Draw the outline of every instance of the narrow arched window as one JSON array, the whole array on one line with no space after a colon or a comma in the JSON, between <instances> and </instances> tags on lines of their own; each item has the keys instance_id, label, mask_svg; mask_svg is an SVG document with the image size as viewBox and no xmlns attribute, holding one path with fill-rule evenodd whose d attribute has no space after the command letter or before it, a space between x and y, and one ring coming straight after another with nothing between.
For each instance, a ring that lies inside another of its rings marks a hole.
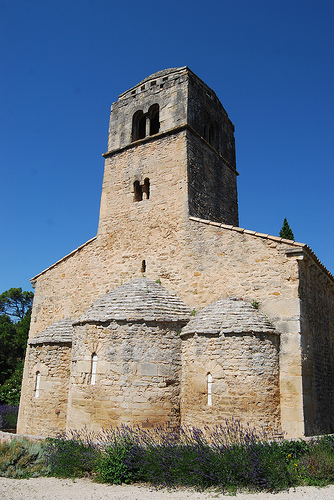
<instances>
[{"instance_id":1,"label":"narrow arched window","mask_svg":"<svg viewBox=\"0 0 334 500\"><path fill-rule=\"evenodd\" d=\"M218 129L217 122L213 122L210 124L209 131L209 135L208 140L209 144L213 146L216 150L218 147Z\"/></svg>"},{"instance_id":2,"label":"narrow arched window","mask_svg":"<svg viewBox=\"0 0 334 500\"><path fill-rule=\"evenodd\" d=\"M92 354L91 365L91 385L95 385L96 380L97 362L97 354L95 353Z\"/></svg>"},{"instance_id":3,"label":"narrow arched window","mask_svg":"<svg viewBox=\"0 0 334 500\"><path fill-rule=\"evenodd\" d=\"M209 142L209 137L210 119L208 113L205 112L204 115L204 125L203 136L206 141Z\"/></svg>"},{"instance_id":4,"label":"narrow arched window","mask_svg":"<svg viewBox=\"0 0 334 500\"><path fill-rule=\"evenodd\" d=\"M142 201L143 196L143 192L142 187L137 179L134 183L134 201Z\"/></svg>"},{"instance_id":5,"label":"narrow arched window","mask_svg":"<svg viewBox=\"0 0 334 500\"><path fill-rule=\"evenodd\" d=\"M212 377L211 373L208 373L207 378L207 402L208 406L212 406Z\"/></svg>"},{"instance_id":6,"label":"narrow arched window","mask_svg":"<svg viewBox=\"0 0 334 500\"><path fill-rule=\"evenodd\" d=\"M132 141L133 141L145 138L146 134L146 114L145 116L143 112L144 111L140 110L133 115L132 128Z\"/></svg>"},{"instance_id":7,"label":"narrow arched window","mask_svg":"<svg viewBox=\"0 0 334 500\"><path fill-rule=\"evenodd\" d=\"M35 396L36 398L39 397L40 383L40 377L41 375L39 371L36 372L35 387Z\"/></svg>"},{"instance_id":8,"label":"narrow arched window","mask_svg":"<svg viewBox=\"0 0 334 500\"><path fill-rule=\"evenodd\" d=\"M159 116L159 104L155 104L150 107L148 114L149 114L150 122L150 135L153 135L159 132L160 127Z\"/></svg>"},{"instance_id":9,"label":"narrow arched window","mask_svg":"<svg viewBox=\"0 0 334 500\"><path fill-rule=\"evenodd\" d=\"M145 178L144 180L144 184L142 190L146 195L146 199L149 199L150 195L150 183L149 178Z\"/></svg>"}]
</instances>

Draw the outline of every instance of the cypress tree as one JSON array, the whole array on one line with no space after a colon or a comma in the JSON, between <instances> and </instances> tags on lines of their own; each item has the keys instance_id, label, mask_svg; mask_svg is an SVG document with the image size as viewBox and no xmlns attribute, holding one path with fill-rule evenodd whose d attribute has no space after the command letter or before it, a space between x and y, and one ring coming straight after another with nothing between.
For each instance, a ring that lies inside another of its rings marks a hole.
<instances>
[{"instance_id":1,"label":"cypress tree","mask_svg":"<svg viewBox=\"0 0 334 500\"><path fill-rule=\"evenodd\" d=\"M280 237L291 240L295 240L294 235L290 227L286 218L284 218L283 226L282 227L279 234Z\"/></svg>"}]
</instances>

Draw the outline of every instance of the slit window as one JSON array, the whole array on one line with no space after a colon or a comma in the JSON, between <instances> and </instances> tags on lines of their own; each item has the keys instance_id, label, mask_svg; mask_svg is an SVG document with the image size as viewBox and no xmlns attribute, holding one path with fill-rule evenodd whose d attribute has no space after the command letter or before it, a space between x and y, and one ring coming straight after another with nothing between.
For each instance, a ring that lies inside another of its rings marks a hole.
<instances>
[{"instance_id":1,"label":"slit window","mask_svg":"<svg viewBox=\"0 0 334 500\"><path fill-rule=\"evenodd\" d=\"M40 377L41 375L39 371L36 372L35 387L35 396L36 398L39 397L40 393Z\"/></svg>"},{"instance_id":2,"label":"slit window","mask_svg":"<svg viewBox=\"0 0 334 500\"><path fill-rule=\"evenodd\" d=\"M146 134L146 114L145 116L143 112L144 111L140 110L135 113L133 117L132 128L132 141L133 141L145 138Z\"/></svg>"},{"instance_id":3,"label":"slit window","mask_svg":"<svg viewBox=\"0 0 334 500\"><path fill-rule=\"evenodd\" d=\"M142 195L143 195L142 187L139 182L140 181L135 181L134 184L134 201L139 202L137 201L142 201L143 197Z\"/></svg>"},{"instance_id":4,"label":"slit window","mask_svg":"<svg viewBox=\"0 0 334 500\"><path fill-rule=\"evenodd\" d=\"M146 261L144 260L142 260L141 271L143 273L147 272L146 271Z\"/></svg>"},{"instance_id":5,"label":"slit window","mask_svg":"<svg viewBox=\"0 0 334 500\"><path fill-rule=\"evenodd\" d=\"M96 381L97 362L97 354L95 353L92 354L91 365L91 382L90 380L91 385L95 385Z\"/></svg>"},{"instance_id":6,"label":"slit window","mask_svg":"<svg viewBox=\"0 0 334 500\"><path fill-rule=\"evenodd\" d=\"M155 104L150 107L149 111L150 123L150 135L153 135L159 132L160 127L159 116L159 104Z\"/></svg>"},{"instance_id":7,"label":"slit window","mask_svg":"<svg viewBox=\"0 0 334 500\"><path fill-rule=\"evenodd\" d=\"M219 140L218 125L216 121L212 121L208 113L204 112L204 119L203 136L206 141L214 148L218 151L219 147Z\"/></svg>"},{"instance_id":8,"label":"slit window","mask_svg":"<svg viewBox=\"0 0 334 500\"><path fill-rule=\"evenodd\" d=\"M207 404L208 406L212 406L212 377L211 373L208 373L207 378Z\"/></svg>"},{"instance_id":9,"label":"slit window","mask_svg":"<svg viewBox=\"0 0 334 500\"><path fill-rule=\"evenodd\" d=\"M146 198L147 199L149 199L150 193L150 183L149 178L145 178L143 187L142 190L144 194L145 192Z\"/></svg>"}]
</instances>

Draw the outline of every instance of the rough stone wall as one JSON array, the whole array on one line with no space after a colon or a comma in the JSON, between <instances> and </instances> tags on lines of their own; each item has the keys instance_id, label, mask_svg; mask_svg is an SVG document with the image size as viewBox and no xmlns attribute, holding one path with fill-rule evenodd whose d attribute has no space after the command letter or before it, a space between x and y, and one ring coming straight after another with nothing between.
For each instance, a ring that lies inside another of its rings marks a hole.
<instances>
[{"instance_id":1,"label":"rough stone wall","mask_svg":"<svg viewBox=\"0 0 334 500\"><path fill-rule=\"evenodd\" d=\"M217 128L215 132L216 137L212 140L214 149L229 163L232 168L236 168L235 144L234 133L234 126L213 90L209 88L206 84L190 71L188 76L189 80L188 101L188 122L193 129L202 137L208 139L203 128L212 124L216 124Z\"/></svg>"},{"instance_id":2,"label":"rough stone wall","mask_svg":"<svg viewBox=\"0 0 334 500\"><path fill-rule=\"evenodd\" d=\"M230 166L224 162L222 158L200 138L189 131L187 134L188 138L188 177L189 215L213 221L221 222L235 226L239 225L238 211L236 171Z\"/></svg>"},{"instance_id":3,"label":"rough stone wall","mask_svg":"<svg viewBox=\"0 0 334 500\"><path fill-rule=\"evenodd\" d=\"M296 259L285 255L285 249L291 245L221 227L192 220L185 222L169 217L154 219L153 214L145 215L146 200L139 209L120 224L116 221L109 235L95 239L36 278L36 284L30 338L62 317L76 318L100 296L124 282L142 276L141 267L142 259L146 259L147 267L145 275L153 280L159 279L171 291L175 293L193 308L199 309L221 297L241 297L249 301L258 300L267 315L275 320L275 325L287 332L299 331L299 322L295 315L299 313L298 282L298 263ZM135 216L139 216L142 210L146 223L142 226L136 223Z\"/></svg>"},{"instance_id":4,"label":"rough stone wall","mask_svg":"<svg viewBox=\"0 0 334 500\"><path fill-rule=\"evenodd\" d=\"M197 335L189 336L182 340L181 422L185 424L201 427L205 425L218 425L224 422L226 418L236 418L245 424L249 423L258 428L263 427L272 432L280 432L279 364L278 358L279 338L276 334L234 334L222 336ZM208 373L212 375L212 406L208 405Z\"/></svg>"},{"instance_id":5,"label":"rough stone wall","mask_svg":"<svg viewBox=\"0 0 334 500\"><path fill-rule=\"evenodd\" d=\"M90 324L75 325L72 358L71 380L69 394L69 405L67 421L67 428L81 428L85 426L92 430L99 430L103 427L118 426L122 423L148 425L147 420L151 423L179 423L179 402L181 359L180 339L177 325L166 324L161 326L142 323L131 324L113 322L106 326ZM91 358L94 351L97 355L96 385L90 385Z\"/></svg>"},{"instance_id":6,"label":"rough stone wall","mask_svg":"<svg viewBox=\"0 0 334 500\"><path fill-rule=\"evenodd\" d=\"M187 158L186 133L185 131L163 137L158 137L154 141L144 142L127 150L106 157L105 169L102 192L98 234L108 232L112 238L114 230L118 232L117 236L121 238L128 237L129 230L135 231L139 229L143 236L143 244L146 248L152 241L152 234L148 234L148 230L153 224L157 228L161 225L167 226L168 222L180 223L186 219L187 209ZM150 180L150 193L148 201L143 195L143 200L136 202L134 198L134 182L138 181L142 186L146 177ZM123 239L117 239L115 243L119 246ZM144 239L146 235L151 237L149 241Z\"/></svg>"},{"instance_id":7,"label":"rough stone wall","mask_svg":"<svg viewBox=\"0 0 334 500\"><path fill-rule=\"evenodd\" d=\"M27 377L24 388L25 396L24 404L20 406L20 419L18 432L25 432L31 434L51 436L66 428L66 418L68 397L69 377L71 353L71 346L67 344L43 344L45 345L30 346L29 349ZM36 373L40 371L40 378L39 397L35 396L36 380Z\"/></svg>"},{"instance_id":8,"label":"rough stone wall","mask_svg":"<svg viewBox=\"0 0 334 500\"><path fill-rule=\"evenodd\" d=\"M303 397L305 420L305 435L311 435L324 432L334 433L334 282L324 274L317 264L305 256L300 262L300 285L299 290L301 301L302 353Z\"/></svg>"}]
</instances>

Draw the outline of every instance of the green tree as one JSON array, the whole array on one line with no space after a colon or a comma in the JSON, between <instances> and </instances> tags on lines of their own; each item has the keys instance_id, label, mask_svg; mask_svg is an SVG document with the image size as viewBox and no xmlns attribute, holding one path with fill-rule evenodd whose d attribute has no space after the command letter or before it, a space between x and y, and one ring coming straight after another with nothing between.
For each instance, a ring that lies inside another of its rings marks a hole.
<instances>
[{"instance_id":1,"label":"green tree","mask_svg":"<svg viewBox=\"0 0 334 500\"><path fill-rule=\"evenodd\" d=\"M12 288L7 291L3 292L0 296L0 314L5 314L16 319L21 320L24 318L27 312L31 311L33 298L34 294L32 293L34 292L22 291L22 288Z\"/></svg>"},{"instance_id":2,"label":"green tree","mask_svg":"<svg viewBox=\"0 0 334 500\"><path fill-rule=\"evenodd\" d=\"M291 240L295 240L294 235L290 227L286 218L284 218L283 226L282 227L279 234L280 237Z\"/></svg>"},{"instance_id":3,"label":"green tree","mask_svg":"<svg viewBox=\"0 0 334 500\"><path fill-rule=\"evenodd\" d=\"M31 315L31 311L33 296L33 292L23 292L21 288L12 288L0 294L0 395L0 403L6 403L11 404L19 402L23 363L24 359L28 336Z\"/></svg>"}]
</instances>

